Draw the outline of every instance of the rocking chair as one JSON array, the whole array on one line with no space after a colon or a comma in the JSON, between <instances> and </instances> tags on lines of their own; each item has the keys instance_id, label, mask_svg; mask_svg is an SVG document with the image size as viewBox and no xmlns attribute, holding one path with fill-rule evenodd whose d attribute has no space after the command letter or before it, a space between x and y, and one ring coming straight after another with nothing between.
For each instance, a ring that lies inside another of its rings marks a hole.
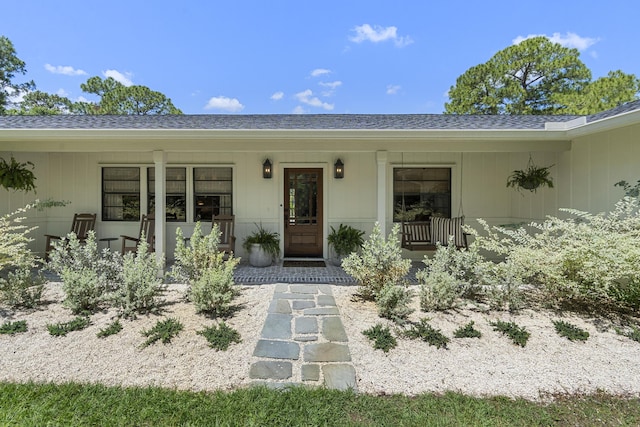
<instances>
[{"instance_id":1,"label":"rocking chair","mask_svg":"<svg viewBox=\"0 0 640 427\"><path fill-rule=\"evenodd\" d=\"M84 242L85 241L89 231L94 230L96 221L97 214L81 213L75 213L73 219L71 229L71 233L75 234L80 242ZM62 239L64 237L60 236L50 235L46 234L45 258L48 259L50 253L53 248L53 241Z\"/></svg>"},{"instance_id":2,"label":"rocking chair","mask_svg":"<svg viewBox=\"0 0 640 427\"><path fill-rule=\"evenodd\" d=\"M220 236L220 240L218 248L221 252L230 253L235 251L235 244L236 238L234 234L234 225L235 215L218 215L213 217L212 226L215 224L218 224L221 235Z\"/></svg>"},{"instance_id":3,"label":"rocking chair","mask_svg":"<svg viewBox=\"0 0 640 427\"><path fill-rule=\"evenodd\" d=\"M128 252L133 252L137 251L137 247L143 237L143 235L147 243L149 252L154 252L155 250L154 244L155 240L154 233L155 235L155 218L153 214L142 215L140 230L137 237L121 235L122 241L122 253L123 255ZM127 242L134 242L133 246L127 244Z\"/></svg>"}]
</instances>

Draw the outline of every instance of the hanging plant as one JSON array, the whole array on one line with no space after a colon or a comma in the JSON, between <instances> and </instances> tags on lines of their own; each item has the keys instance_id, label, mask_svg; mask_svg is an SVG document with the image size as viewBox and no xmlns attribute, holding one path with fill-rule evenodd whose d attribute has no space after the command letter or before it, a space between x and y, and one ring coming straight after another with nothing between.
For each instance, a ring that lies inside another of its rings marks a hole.
<instances>
[{"instance_id":1,"label":"hanging plant","mask_svg":"<svg viewBox=\"0 0 640 427\"><path fill-rule=\"evenodd\" d=\"M32 162L28 161L24 163L17 162L13 156L12 156L9 164L4 158L0 158L0 186L8 190L24 191L28 192L33 190L35 193L35 186L34 182L36 178L33 172L34 166Z\"/></svg>"},{"instance_id":2,"label":"hanging plant","mask_svg":"<svg viewBox=\"0 0 640 427\"><path fill-rule=\"evenodd\" d=\"M513 187L518 190L523 189L535 192L541 186L545 185L550 188L553 188L553 180L549 175L551 174L549 170L553 165L546 167L539 167L534 164L530 156L527 168L524 170L515 170L509 177L507 183L507 187Z\"/></svg>"}]
</instances>

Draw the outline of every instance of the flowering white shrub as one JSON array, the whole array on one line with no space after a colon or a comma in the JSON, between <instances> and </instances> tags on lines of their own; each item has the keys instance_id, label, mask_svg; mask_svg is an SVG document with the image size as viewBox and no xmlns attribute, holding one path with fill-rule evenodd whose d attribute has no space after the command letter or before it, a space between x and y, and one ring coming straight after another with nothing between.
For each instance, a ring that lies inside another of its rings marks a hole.
<instances>
[{"instance_id":1,"label":"flowering white shrub","mask_svg":"<svg viewBox=\"0 0 640 427\"><path fill-rule=\"evenodd\" d=\"M406 305L409 299L409 293L405 277L408 273L412 262L407 259L402 259L399 235L399 224L395 224L387 239L382 236L378 222L376 223L370 236L364 243L361 253L352 253L342 261L342 267L346 273L355 278L359 284L359 294L363 299L375 301L378 306L379 313L385 317L392 318L403 318L408 314Z\"/></svg>"},{"instance_id":2,"label":"flowering white shrub","mask_svg":"<svg viewBox=\"0 0 640 427\"><path fill-rule=\"evenodd\" d=\"M27 218L21 216L30 209L37 206L35 204L30 204L13 212L0 217L0 271L6 268L34 265L35 260L31 251L29 249L27 244L33 240L27 235L32 231L38 227L29 227L22 222Z\"/></svg>"},{"instance_id":3,"label":"flowering white shrub","mask_svg":"<svg viewBox=\"0 0 640 427\"><path fill-rule=\"evenodd\" d=\"M30 264L17 267L14 271L9 271L6 279L0 276L0 299L5 301L10 307L16 307L33 308L40 304L42 295L44 288L45 278L39 273L33 274Z\"/></svg>"},{"instance_id":4,"label":"flowering white shrub","mask_svg":"<svg viewBox=\"0 0 640 427\"><path fill-rule=\"evenodd\" d=\"M468 229L476 237L475 244L504 257L494 270L495 276L491 283L501 282L517 288L524 284L533 285L544 291L549 301L566 299L592 303L616 303L628 305L636 308L640 306L640 216L637 198L625 197L616 204L615 209L606 214L594 214L573 209L562 209L570 218L549 217L542 223L530 223L535 232L529 233L523 227L514 230L499 227L489 228L485 221L480 221L485 231L484 235Z\"/></svg>"}]
</instances>

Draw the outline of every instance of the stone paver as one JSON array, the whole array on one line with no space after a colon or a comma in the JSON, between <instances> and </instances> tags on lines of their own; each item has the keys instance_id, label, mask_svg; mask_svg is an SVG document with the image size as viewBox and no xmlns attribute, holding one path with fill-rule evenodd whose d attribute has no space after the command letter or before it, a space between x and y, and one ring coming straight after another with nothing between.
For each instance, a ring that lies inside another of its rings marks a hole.
<instances>
[{"instance_id":1,"label":"stone paver","mask_svg":"<svg viewBox=\"0 0 640 427\"><path fill-rule=\"evenodd\" d=\"M268 314L262 330L262 337L270 339L291 339L291 327L292 315L286 314L271 313Z\"/></svg>"},{"instance_id":2,"label":"stone paver","mask_svg":"<svg viewBox=\"0 0 640 427\"><path fill-rule=\"evenodd\" d=\"M275 287L274 293L260 337L253 354L254 360L250 368L249 378L258 380L270 387L282 388L292 384L301 383L339 389L356 389L356 373L351 361L347 335L329 284L320 284L278 283Z\"/></svg>"},{"instance_id":3,"label":"stone paver","mask_svg":"<svg viewBox=\"0 0 640 427\"><path fill-rule=\"evenodd\" d=\"M324 375L325 385L327 388L340 390L357 389L355 369L351 364L329 364L323 366L322 369Z\"/></svg>"},{"instance_id":4,"label":"stone paver","mask_svg":"<svg viewBox=\"0 0 640 427\"><path fill-rule=\"evenodd\" d=\"M253 354L254 356L265 357L276 359L285 359L296 360L299 358L300 348L298 343L287 341L263 340L259 340Z\"/></svg>"}]
</instances>

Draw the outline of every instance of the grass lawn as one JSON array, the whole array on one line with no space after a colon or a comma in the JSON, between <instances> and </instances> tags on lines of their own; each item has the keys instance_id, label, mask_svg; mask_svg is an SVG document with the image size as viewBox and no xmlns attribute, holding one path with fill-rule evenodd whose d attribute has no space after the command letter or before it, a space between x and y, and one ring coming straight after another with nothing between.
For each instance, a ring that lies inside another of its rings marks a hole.
<instances>
[{"instance_id":1,"label":"grass lawn","mask_svg":"<svg viewBox=\"0 0 640 427\"><path fill-rule=\"evenodd\" d=\"M544 404L504 398L475 398L453 393L441 395L426 394L415 397L399 396L374 396L332 390L297 388L279 391L259 387L228 392L187 392L155 388L125 388L75 384L53 385L0 383L0 425L39 426L43 425L158 426L191 425L222 426L230 425L253 426L374 426L543 426L640 425L640 399L626 399L602 394L587 396L562 397L552 403Z\"/></svg>"}]
</instances>

